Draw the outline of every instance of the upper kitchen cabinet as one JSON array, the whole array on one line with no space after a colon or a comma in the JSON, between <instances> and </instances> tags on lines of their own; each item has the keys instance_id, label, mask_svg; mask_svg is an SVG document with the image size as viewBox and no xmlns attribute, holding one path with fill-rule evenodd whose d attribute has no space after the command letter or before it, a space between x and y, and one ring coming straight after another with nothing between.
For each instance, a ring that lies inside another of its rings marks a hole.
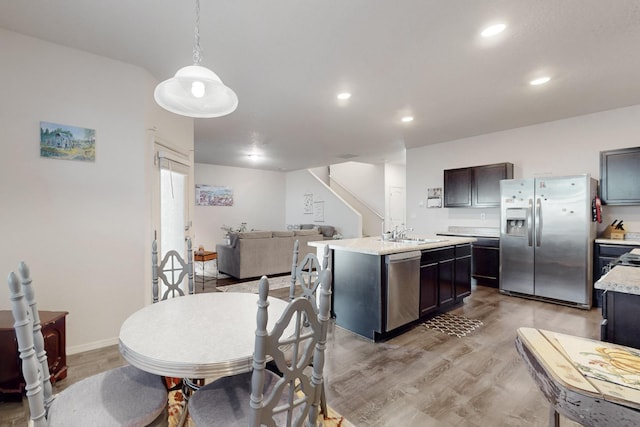
<instances>
[{"instance_id":1,"label":"upper kitchen cabinet","mask_svg":"<svg viewBox=\"0 0 640 427\"><path fill-rule=\"evenodd\" d=\"M635 205L640 204L640 173L640 147L634 147L600 152L600 175L601 179L600 188L600 195L603 202L609 205Z\"/></svg>"},{"instance_id":2,"label":"upper kitchen cabinet","mask_svg":"<svg viewBox=\"0 0 640 427\"><path fill-rule=\"evenodd\" d=\"M513 163L499 163L495 164L472 167L444 170L444 207L500 207L500 180L513 178Z\"/></svg>"}]
</instances>

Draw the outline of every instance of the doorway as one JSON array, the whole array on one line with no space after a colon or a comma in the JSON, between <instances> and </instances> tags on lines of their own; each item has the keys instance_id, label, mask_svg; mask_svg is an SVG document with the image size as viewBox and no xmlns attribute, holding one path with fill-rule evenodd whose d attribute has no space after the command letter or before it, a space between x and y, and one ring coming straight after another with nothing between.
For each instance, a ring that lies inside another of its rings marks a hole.
<instances>
[{"instance_id":1,"label":"doorway","mask_svg":"<svg viewBox=\"0 0 640 427\"><path fill-rule=\"evenodd\" d=\"M175 250L187 261L187 253L186 240L190 235L191 231L190 202L190 180L192 166L189 158L185 155L160 144L156 142L155 146L154 161L155 166L154 170L153 231L153 237L158 243L158 256L161 260L168 251ZM180 287L187 294L188 288L187 276ZM160 293L164 292L161 283Z\"/></svg>"}]
</instances>

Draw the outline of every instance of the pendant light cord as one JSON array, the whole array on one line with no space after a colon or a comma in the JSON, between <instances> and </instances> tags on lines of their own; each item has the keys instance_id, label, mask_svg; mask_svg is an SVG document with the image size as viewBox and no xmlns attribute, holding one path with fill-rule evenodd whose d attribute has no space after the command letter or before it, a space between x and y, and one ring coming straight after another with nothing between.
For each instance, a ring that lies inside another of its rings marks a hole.
<instances>
[{"instance_id":1,"label":"pendant light cord","mask_svg":"<svg viewBox=\"0 0 640 427\"><path fill-rule=\"evenodd\" d=\"M196 6L196 23L194 31L194 35L195 39L194 42L193 55L193 59L194 65L199 65L202 59L200 45L199 23L200 23L200 0L195 0Z\"/></svg>"}]
</instances>

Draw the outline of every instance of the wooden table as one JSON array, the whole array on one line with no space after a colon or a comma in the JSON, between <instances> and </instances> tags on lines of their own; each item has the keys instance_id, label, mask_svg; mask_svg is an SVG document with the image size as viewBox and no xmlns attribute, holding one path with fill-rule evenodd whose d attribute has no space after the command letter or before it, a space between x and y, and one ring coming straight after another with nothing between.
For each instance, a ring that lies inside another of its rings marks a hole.
<instances>
[{"instance_id":1,"label":"wooden table","mask_svg":"<svg viewBox=\"0 0 640 427\"><path fill-rule=\"evenodd\" d=\"M559 426L559 414L588 427L603 426L609 427L640 426L640 381L633 387L619 385L611 381L620 380L619 372L640 377L640 357L635 358L625 353L636 353L640 354L640 350L632 349L605 342L592 340L530 328L519 328L517 332L516 348L527 364L530 372L550 404L550 426ZM606 380L604 374L615 374ZM621 372L620 365L627 369Z\"/></svg>"},{"instance_id":2,"label":"wooden table","mask_svg":"<svg viewBox=\"0 0 640 427\"><path fill-rule=\"evenodd\" d=\"M204 292L205 276L204 272L205 268L205 262L208 261L217 260L217 252L211 251L203 251L199 254L198 251L194 251L194 261L200 261L202 265L202 288ZM217 265L216 270L217 272Z\"/></svg>"},{"instance_id":3,"label":"wooden table","mask_svg":"<svg viewBox=\"0 0 640 427\"><path fill-rule=\"evenodd\" d=\"M169 299L147 306L131 315L122 325L119 336L120 352L129 363L145 371L169 377L188 378L208 378L247 372L251 370L255 339L256 319L258 295L249 293L218 292L189 295ZM267 330L272 329L288 303L277 298L269 297L268 312L269 316Z\"/></svg>"}]
</instances>

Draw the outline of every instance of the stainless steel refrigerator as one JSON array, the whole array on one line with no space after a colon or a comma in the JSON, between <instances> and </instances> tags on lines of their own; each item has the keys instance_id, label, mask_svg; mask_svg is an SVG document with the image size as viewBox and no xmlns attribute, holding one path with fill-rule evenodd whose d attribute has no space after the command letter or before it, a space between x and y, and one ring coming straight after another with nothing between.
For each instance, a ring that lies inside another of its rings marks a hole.
<instances>
[{"instance_id":1,"label":"stainless steel refrigerator","mask_svg":"<svg viewBox=\"0 0 640 427\"><path fill-rule=\"evenodd\" d=\"M507 294L534 297L590 309L592 303L592 249L596 231L596 223L592 219L592 204L596 196L597 182L588 175L550 177L520 180L516 179L500 181L501 196L500 277L500 292Z\"/></svg>"}]
</instances>

